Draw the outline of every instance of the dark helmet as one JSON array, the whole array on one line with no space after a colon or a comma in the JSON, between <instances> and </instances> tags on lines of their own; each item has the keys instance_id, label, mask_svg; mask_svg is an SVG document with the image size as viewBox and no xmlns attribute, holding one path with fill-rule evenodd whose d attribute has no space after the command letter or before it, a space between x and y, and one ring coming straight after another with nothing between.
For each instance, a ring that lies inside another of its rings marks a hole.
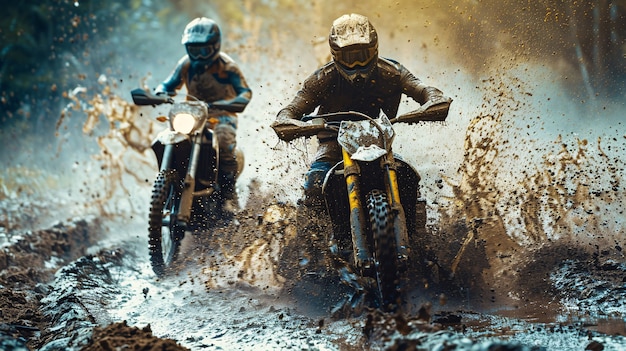
<instances>
[{"instance_id":1,"label":"dark helmet","mask_svg":"<svg viewBox=\"0 0 626 351\"><path fill-rule=\"evenodd\" d=\"M369 21L367 17L356 14L349 14L340 17L334 21L330 31L329 40L330 47L333 59L339 69L339 72L349 81L354 82L357 78L366 79L370 76L376 66L378 55L378 42L377 33L375 29Z\"/></svg>"},{"instance_id":2,"label":"dark helmet","mask_svg":"<svg viewBox=\"0 0 626 351\"><path fill-rule=\"evenodd\" d=\"M191 60L205 61L212 62L219 56L221 43L221 35L219 27L213 20L203 17L192 20L187 26L186 26L183 33L181 42L186 48L188 54Z\"/></svg>"}]
</instances>

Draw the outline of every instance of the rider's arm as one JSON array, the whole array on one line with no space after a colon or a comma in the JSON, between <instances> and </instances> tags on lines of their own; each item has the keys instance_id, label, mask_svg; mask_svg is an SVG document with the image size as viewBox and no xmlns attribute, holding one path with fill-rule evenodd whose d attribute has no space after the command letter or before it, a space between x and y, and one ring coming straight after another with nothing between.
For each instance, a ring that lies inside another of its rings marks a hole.
<instances>
[{"instance_id":1,"label":"rider's arm","mask_svg":"<svg viewBox=\"0 0 626 351\"><path fill-rule=\"evenodd\" d=\"M329 63L317 70L304 81L300 89L290 103L277 114L277 120L286 119L295 119L300 120L306 114L310 114L326 99L329 91L329 85L332 80L332 71Z\"/></svg>"},{"instance_id":2,"label":"rider's arm","mask_svg":"<svg viewBox=\"0 0 626 351\"><path fill-rule=\"evenodd\" d=\"M312 113L320 104L325 98L328 91L328 73L325 69L326 66L319 69L305 80L300 89L290 103L278 112L276 119L271 125L279 138L285 141L289 141L302 136L309 136L320 130L320 126L314 126L308 123L299 121L304 115Z\"/></svg>"},{"instance_id":3,"label":"rider's arm","mask_svg":"<svg viewBox=\"0 0 626 351\"><path fill-rule=\"evenodd\" d=\"M234 98L215 101L211 105L224 111L235 112L243 112L250 101L252 96L252 92L239 68L233 61L226 63L225 73L227 74L228 80L237 95Z\"/></svg>"},{"instance_id":4,"label":"rider's arm","mask_svg":"<svg viewBox=\"0 0 626 351\"><path fill-rule=\"evenodd\" d=\"M301 97L302 93L301 89L293 99L292 102L278 112L276 119L270 126L281 140L288 142L300 136L300 130L310 124L300 121L300 118L304 115L306 110Z\"/></svg>"},{"instance_id":5,"label":"rider's arm","mask_svg":"<svg viewBox=\"0 0 626 351\"><path fill-rule=\"evenodd\" d=\"M159 84L155 90L155 93L165 93L171 96L176 95L176 91L182 87L183 83L183 73L187 68L189 64L188 56L184 56L184 57L180 59L174 69L166 79L160 84Z\"/></svg>"},{"instance_id":6,"label":"rider's arm","mask_svg":"<svg viewBox=\"0 0 626 351\"><path fill-rule=\"evenodd\" d=\"M444 96L443 92L436 88L425 84L411 73L405 68L401 66L401 82L404 94L410 97L425 107L435 105L444 102L451 102L450 98ZM444 121L446 118L448 114L439 116L435 120Z\"/></svg>"}]
</instances>

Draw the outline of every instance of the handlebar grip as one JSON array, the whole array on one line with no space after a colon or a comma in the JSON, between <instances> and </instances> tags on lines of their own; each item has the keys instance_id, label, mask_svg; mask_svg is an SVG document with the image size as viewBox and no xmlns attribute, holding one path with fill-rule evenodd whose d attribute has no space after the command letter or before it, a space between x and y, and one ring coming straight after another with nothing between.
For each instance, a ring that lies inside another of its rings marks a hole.
<instances>
[{"instance_id":1,"label":"handlebar grip","mask_svg":"<svg viewBox=\"0 0 626 351\"><path fill-rule=\"evenodd\" d=\"M159 105L165 103L173 103L174 101L170 96L155 95L151 94L143 89L139 88L131 91L131 95L134 103L139 106L152 105Z\"/></svg>"}]
</instances>

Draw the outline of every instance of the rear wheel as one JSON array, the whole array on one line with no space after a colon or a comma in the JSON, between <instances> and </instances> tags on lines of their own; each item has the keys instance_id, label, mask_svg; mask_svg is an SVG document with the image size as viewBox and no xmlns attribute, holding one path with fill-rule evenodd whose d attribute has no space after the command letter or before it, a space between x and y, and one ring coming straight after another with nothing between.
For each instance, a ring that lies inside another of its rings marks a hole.
<instances>
[{"instance_id":1,"label":"rear wheel","mask_svg":"<svg viewBox=\"0 0 626 351\"><path fill-rule=\"evenodd\" d=\"M182 185L178 173L174 170L166 170L159 173L153 187L149 219L149 250L150 258L153 270L157 276L162 276L167 268L176 260L179 250L181 242L184 236L185 228L181 225L177 223L176 218L179 208L182 190Z\"/></svg>"},{"instance_id":2,"label":"rear wheel","mask_svg":"<svg viewBox=\"0 0 626 351\"><path fill-rule=\"evenodd\" d=\"M376 270L376 277L378 288L378 292L381 305L384 310L394 310L397 308L399 295L398 288L398 272L397 245L393 228L393 215L387 197L386 193L379 190L372 190L367 196L366 202L368 210L374 248L374 255Z\"/></svg>"}]
</instances>

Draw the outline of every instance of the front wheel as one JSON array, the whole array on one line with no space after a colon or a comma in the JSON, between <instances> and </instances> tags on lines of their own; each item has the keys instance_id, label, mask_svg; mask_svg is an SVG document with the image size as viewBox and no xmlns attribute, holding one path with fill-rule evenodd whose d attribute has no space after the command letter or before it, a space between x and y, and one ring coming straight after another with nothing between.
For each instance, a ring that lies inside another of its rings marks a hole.
<instances>
[{"instance_id":1,"label":"front wheel","mask_svg":"<svg viewBox=\"0 0 626 351\"><path fill-rule=\"evenodd\" d=\"M393 227L394 220L392 211L388 201L386 193L379 190L372 190L367 196L366 202L368 210L374 248L374 255L376 271L376 277L378 288L378 293L381 305L384 310L395 310L398 305L399 292L398 288L399 282L397 252L397 245Z\"/></svg>"},{"instance_id":2,"label":"front wheel","mask_svg":"<svg viewBox=\"0 0 626 351\"><path fill-rule=\"evenodd\" d=\"M159 173L153 187L149 218L149 250L150 258L153 270L158 277L162 276L167 268L176 260L180 247L180 243L184 236L185 228L176 221L176 216L179 209L182 190L182 185L178 173L174 170L166 170Z\"/></svg>"}]
</instances>

